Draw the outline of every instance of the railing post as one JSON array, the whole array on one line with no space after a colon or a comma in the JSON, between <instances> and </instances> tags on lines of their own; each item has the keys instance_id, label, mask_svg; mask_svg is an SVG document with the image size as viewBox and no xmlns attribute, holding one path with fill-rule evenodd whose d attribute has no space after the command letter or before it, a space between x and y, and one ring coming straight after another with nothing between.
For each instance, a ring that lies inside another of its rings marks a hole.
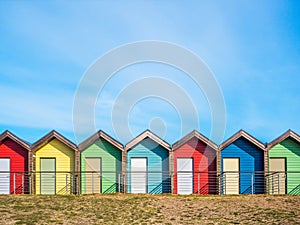
<instances>
[{"instance_id":1,"label":"railing post","mask_svg":"<svg viewBox=\"0 0 300 225\"><path fill-rule=\"evenodd\" d=\"M253 195L254 193L254 172L252 172L251 175L251 191Z\"/></svg>"},{"instance_id":2,"label":"railing post","mask_svg":"<svg viewBox=\"0 0 300 225\"><path fill-rule=\"evenodd\" d=\"M16 194L16 173L14 173L13 176L13 194Z\"/></svg>"},{"instance_id":3,"label":"railing post","mask_svg":"<svg viewBox=\"0 0 300 225\"><path fill-rule=\"evenodd\" d=\"M124 180L123 182L123 176L121 172L119 173L120 179L120 188L119 192L122 193L123 191L123 184Z\"/></svg>"},{"instance_id":4,"label":"railing post","mask_svg":"<svg viewBox=\"0 0 300 225\"><path fill-rule=\"evenodd\" d=\"M80 188L80 184L79 183L80 181L79 176L81 175L76 172L74 179L76 180L74 180L75 184L74 183L75 191L75 192L78 196L80 193L81 189Z\"/></svg>"},{"instance_id":5,"label":"railing post","mask_svg":"<svg viewBox=\"0 0 300 225\"><path fill-rule=\"evenodd\" d=\"M170 189L172 194L174 194L174 172L173 170L170 174L171 178L170 176L171 185L170 183L171 187Z\"/></svg>"},{"instance_id":6,"label":"railing post","mask_svg":"<svg viewBox=\"0 0 300 225\"><path fill-rule=\"evenodd\" d=\"M265 174L264 177L264 194L269 194L269 181L268 183L269 178L269 176L268 178Z\"/></svg>"},{"instance_id":7,"label":"railing post","mask_svg":"<svg viewBox=\"0 0 300 225\"><path fill-rule=\"evenodd\" d=\"M22 173L22 194L24 194L24 173Z\"/></svg>"},{"instance_id":8,"label":"railing post","mask_svg":"<svg viewBox=\"0 0 300 225\"><path fill-rule=\"evenodd\" d=\"M126 191L126 175L124 172L123 177L123 193L127 192Z\"/></svg>"},{"instance_id":9,"label":"railing post","mask_svg":"<svg viewBox=\"0 0 300 225\"><path fill-rule=\"evenodd\" d=\"M200 194L200 173L198 171L198 186L197 193Z\"/></svg>"},{"instance_id":10,"label":"railing post","mask_svg":"<svg viewBox=\"0 0 300 225\"><path fill-rule=\"evenodd\" d=\"M99 175L100 179L100 193L102 193L102 173Z\"/></svg>"},{"instance_id":11,"label":"railing post","mask_svg":"<svg viewBox=\"0 0 300 225\"><path fill-rule=\"evenodd\" d=\"M227 186L226 181L226 171L224 174L224 180L223 178L224 186L224 193L226 196L226 184ZM225 179L225 183L224 181Z\"/></svg>"},{"instance_id":12,"label":"railing post","mask_svg":"<svg viewBox=\"0 0 300 225\"><path fill-rule=\"evenodd\" d=\"M272 194L274 194L274 175L272 175Z\"/></svg>"},{"instance_id":13,"label":"railing post","mask_svg":"<svg viewBox=\"0 0 300 225\"><path fill-rule=\"evenodd\" d=\"M71 172L70 175L70 194L75 194L75 176L73 172Z\"/></svg>"},{"instance_id":14,"label":"railing post","mask_svg":"<svg viewBox=\"0 0 300 225\"><path fill-rule=\"evenodd\" d=\"M73 194L73 176L71 171L69 174L70 177L69 182L70 185L69 186L70 194Z\"/></svg>"},{"instance_id":15,"label":"railing post","mask_svg":"<svg viewBox=\"0 0 300 225\"><path fill-rule=\"evenodd\" d=\"M220 173L219 179L220 185L220 194L223 195L224 191L224 186L223 179L224 173Z\"/></svg>"},{"instance_id":16,"label":"railing post","mask_svg":"<svg viewBox=\"0 0 300 225\"><path fill-rule=\"evenodd\" d=\"M94 195L94 172L92 172L92 192Z\"/></svg>"},{"instance_id":17,"label":"railing post","mask_svg":"<svg viewBox=\"0 0 300 225\"><path fill-rule=\"evenodd\" d=\"M31 181L32 177L30 172L28 179L29 185L29 191L28 189L30 195L32 192L32 188Z\"/></svg>"},{"instance_id":18,"label":"railing post","mask_svg":"<svg viewBox=\"0 0 300 225\"><path fill-rule=\"evenodd\" d=\"M120 194L121 190L120 192L121 188L121 175L122 174L118 173L118 191Z\"/></svg>"},{"instance_id":19,"label":"railing post","mask_svg":"<svg viewBox=\"0 0 300 225\"><path fill-rule=\"evenodd\" d=\"M76 194L76 182L75 181L76 177L75 173L72 172L70 175L71 179L70 180L71 189L70 187L71 191L71 194Z\"/></svg>"},{"instance_id":20,"label":"railing post","mask_svg":"<svg viewBox=\"0 0 300 225\"><path fill-rule=\"evenodd\" d=\"M285 179L283 181L285 185L284 192L283 194L288 194L289 192L288 191L287 180L288 172L286 171L285 170L284 175L283 179Z\"/></svg>"},{"instance_id":21,"label":"railing post","mask_svg":"<svg viewBox=\"0 0 300 225\"><path fill-rule=\"evenodd\" d=\"M224 186L223 179L224 173L220 173L219 177L220 187L220 195L223 195L224 191Z\"/></svg>"},{"instance_id":22,"label":"railing post","mask_svg":"<svg viewBox=\"0 0 300 225\"><path fill-rule=\"evenodd\" d=\"M278 173L278 194L280 194L280 173Z\"/></svg>"},{"instance_id":23,"label":"railing post","mask_svg":"<svg viewBox=\"0 0 300 225\"><path fill-rule=\"evenodd\" d=\"M68 174L66 174L66 194L68 194Z\"/></svg>"},{"instance_id":24,"label":"railing post","mask_svg":"<svg viewBox=\"0 0 300 225\"><path fill-rule=\"evenodd\" d=\"M216 194L220 195L220 190L221 186L220 188L220 182L219 177L217 171L215 174L215 180L216 182L214 186L216 193Z\"/></svg>"}]
</instances>

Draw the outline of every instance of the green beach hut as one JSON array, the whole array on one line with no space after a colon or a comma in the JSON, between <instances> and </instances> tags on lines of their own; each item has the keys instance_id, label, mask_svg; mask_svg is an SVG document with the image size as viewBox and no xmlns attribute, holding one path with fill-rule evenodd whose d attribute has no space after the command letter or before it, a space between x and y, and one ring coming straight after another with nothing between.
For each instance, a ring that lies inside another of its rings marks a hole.
<instances>
[{"instance_id":1,"label":"green beach hut","mask_svg":"<svg viewBox=\"0 0 300 225\"><path fill-rule=\"evenodd\" d=\"M112 193L121 192L122 186L121 187L122 179L122 165L123 145L114 139L104 132L100 130L79 145L79 149L81 154L81 194L104 193Z\"/></svg>"},{"instance_id":2,"label":"green beach hut","mask_svg":"<svg viewBox=\"0 0 300 225\"><path fill-rule=\"evenodd\" d=\"M269 167L268 170L268 190L270 194L300 194L300 136L291 130L289 130L283 134L279 137L270 143L269 143L267 147Z\"/></svg>"}]
</instances>

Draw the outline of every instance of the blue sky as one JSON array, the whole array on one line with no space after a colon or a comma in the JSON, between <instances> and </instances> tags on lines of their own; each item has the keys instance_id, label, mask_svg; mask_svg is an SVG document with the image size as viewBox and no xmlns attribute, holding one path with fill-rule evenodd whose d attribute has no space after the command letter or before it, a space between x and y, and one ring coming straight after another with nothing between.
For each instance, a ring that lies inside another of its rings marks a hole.
<instances>
[{"instance_id":1,"label":"blue sky","mask_svg":"<svg viewBox=\"0 0 300 225\"><path fill-rule=\"evenodd\" d=\"M0 91L1 104L0 117L0 132L8 129L29 142L34 142L54 128L71 140L76 141L73 130L72 114L74 97L80 81L85 72L94 61L110 50L124 44L144 40L159 40L174 43L190 50L199 56L208 66L214 74L222 91L226 107L226 127L224 140L240 129L244 129L263 142L269 142L290 128L300 134L299 112L300 108L300 1L294 1L112 1L0 1ZM167 79L175 83L189 96L197 111L199 118L198 124L191 119L184 125L191 129L197 129L206 136L210 136L212 118L208 102L203 93L186 74L169 66L155 63L140 63L126 68L113 75L99 94L95 110L95 123L97 129L102 129L125 144L129 141L129 137L115 134L111 121L113 104L122 90L143 77L159 77ZM181 130L182 117L188 117L189 112L181 116L171 103L162 99L149 97L135 103L127 118L132 137L150 127L168 142L172 144L184 135Z\"/></svg>"}]
</instances>

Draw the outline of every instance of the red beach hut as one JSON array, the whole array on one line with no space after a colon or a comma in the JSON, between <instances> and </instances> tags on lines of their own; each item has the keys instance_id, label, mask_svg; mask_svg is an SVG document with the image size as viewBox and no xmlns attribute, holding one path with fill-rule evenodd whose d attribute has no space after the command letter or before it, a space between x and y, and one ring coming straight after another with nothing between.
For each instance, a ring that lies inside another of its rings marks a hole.
<instances>
[{"instance_id":1,"label":"red beach hut","mask_svg":"<svg viewBox=\"0 0 300 225\"><path fill-rule=\"evenodd\" d=\"M174 194L216 194L218 190L216 179L217 163L217 156L218 146L207 138L195 130L190 133L177 142L172 146L174 159Z\"/></svg>"},{"instance_id":2,"label":"red beach hut","mask_svg":"<svg viewBox=\"0 0 300 225\"><path fill-rule=\"evenodd\" d=\"M12 133L6 130L0 136L0 194L18 194L29 193L29 179L26 173L30 171L29 164L30 166L29 160L31 151L28 143L22 140Z\"/></svg>"}]
</instances>

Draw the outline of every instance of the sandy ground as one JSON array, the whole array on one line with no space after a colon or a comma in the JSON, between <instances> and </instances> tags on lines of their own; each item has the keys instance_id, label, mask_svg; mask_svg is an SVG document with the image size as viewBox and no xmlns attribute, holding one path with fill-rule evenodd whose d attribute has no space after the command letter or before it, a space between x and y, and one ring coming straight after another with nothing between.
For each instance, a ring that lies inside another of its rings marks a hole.
<instances>
[{"instance_id":1,"label":"sandy ground","mask_svg":"<svg viewBox=\"0 0 300 225\"><path fill-rule=\"evenodd\" d=\"M166 195L128 195L117 194L115 195L93 195L71 196L50 196L0 195L0 223L3 224L300 224L300 196L241 195L237 196L198 196L194 195L190 196Z\"/></svg>"}]
</instances>

